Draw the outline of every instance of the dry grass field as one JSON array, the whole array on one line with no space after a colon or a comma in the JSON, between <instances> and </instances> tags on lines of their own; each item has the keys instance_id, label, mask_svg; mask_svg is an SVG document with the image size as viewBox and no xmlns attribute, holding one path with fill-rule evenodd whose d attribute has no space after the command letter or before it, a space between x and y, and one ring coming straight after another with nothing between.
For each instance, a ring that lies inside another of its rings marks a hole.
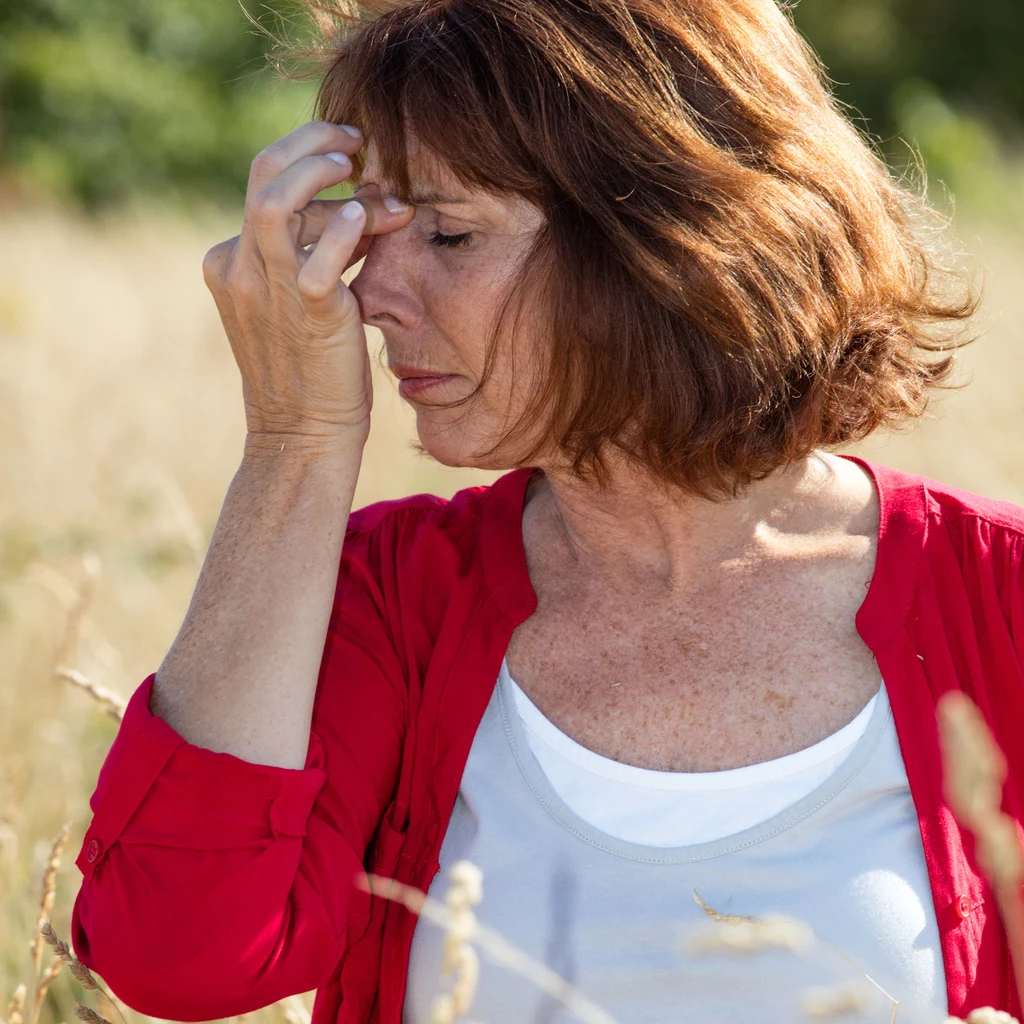
<instances>
[{"instance_id":1,"label":"dry grass field","mask_svg":"<svg viewBox=\"0 0 1024 1024\"><path fill-rule=\"evenodd\" d=\"M71 904L80 877L73 863L89 818L88 796L117 724L85 695L54 675L60 660L124 697L158 665L182 618L210 530L239 457L243 427L236 370L199 270L204 250L237 229L222 213L188 223L154 213L95 223L54 211L0 213L0 804L0 1018L17 984L34 980L28 946L38 915L40 881L52 841L66 821L73 823L57 882L53 922L59 936L67 938ZM943 397L932 417L911 434L862 445L870 458L1024 505L1024 241L993 228L960 226L960 237L987 289L981 340L962 353L961 374L973 380L965 390ZM488 476L436 467L410 448L412 421L389 380L381 374L357 504L425 490L446 495ZM64 974L53 986L40 1018L46 1024L71 1020L79 987ZM63 640L68 614L90 563L100 571L73 650ZM281 1021L286 1011L277 1006L253 1017Z\"/></svg>"}]
</instances>

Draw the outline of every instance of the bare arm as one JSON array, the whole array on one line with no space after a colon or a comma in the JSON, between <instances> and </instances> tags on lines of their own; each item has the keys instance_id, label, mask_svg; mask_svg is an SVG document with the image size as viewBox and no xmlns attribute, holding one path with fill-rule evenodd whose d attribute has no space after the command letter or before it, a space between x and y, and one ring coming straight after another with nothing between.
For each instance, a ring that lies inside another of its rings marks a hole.
<instances>
[{"instance_id":1,"label":"bare arm","mask_svg":"<svg viewBox=\"0 0 1024 1024\"><path fill-rule=\"evenodd\" d=\"M347 177L352 167L346 158L363 144L338 126L313 121L268 148L254 160L241 235L212 249L203 265L207 283L213 293L242 376L248 431L245 452L228 492L186 619L155 678L150 708L193 744L262 764L299 769L305 763L315 691L336 583L342 545L368 429L371 398L369 362L358 303L340 276L365 254L371 235L405 226L412 208L393 214L377 198L359 196L363 211L355 220L344 216L342 204L312 201L318 191Z\"/></svg>"},{"instance_id":2,"label":"bare arm","mask_svg":"<svg viewBox=\"0 0 1024 1024\"><path fill-rule=\"evenodd\" d=\"M337 577L341 547L360 463L362 442L354 437L351 450L332 456L246 456L232 481L185 621L155 678L151 709L192 743L254 762L301 769L306 757L314 695Z\"/></svg>"}]
</instances>

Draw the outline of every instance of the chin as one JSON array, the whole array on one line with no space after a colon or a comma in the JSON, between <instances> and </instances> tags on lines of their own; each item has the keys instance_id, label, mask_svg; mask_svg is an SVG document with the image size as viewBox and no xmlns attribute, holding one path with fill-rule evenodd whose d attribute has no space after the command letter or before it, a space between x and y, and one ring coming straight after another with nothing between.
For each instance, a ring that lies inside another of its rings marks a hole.
<instances>
[{"instance_id":1,"label":"chin","mask_svg":"<svg viewBox=\"0 0 1024 1024\"><path fill-rule=\"evenodd\" d=\"M420 448L435 461L450 468L470 468L499 471L514 469L518 463L502 455L500 451L487 456L483 454L496 443L494 436L467 430L465 422L459 422L457 415L448 423L438 423L436 412L419 411L417 415L417 430Z\"/></svg>"}]
</instances>

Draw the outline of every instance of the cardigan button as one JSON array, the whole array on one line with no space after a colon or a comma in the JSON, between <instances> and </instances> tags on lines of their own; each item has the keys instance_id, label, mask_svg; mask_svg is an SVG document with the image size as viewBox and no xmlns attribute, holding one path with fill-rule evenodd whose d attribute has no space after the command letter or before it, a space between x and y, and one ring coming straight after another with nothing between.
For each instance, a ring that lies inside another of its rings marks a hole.
<instances>
[{"instance_id":1,"label":"cardigan button","mask_svg":"<svg viewBox=\"0 0 1024 1024\"><path fill-rule=\"evenodd\" d=\"M100 843L93 838L88 845L86 853L86 858L89 863L95 862L99 855L100 851Z\"/></svg>"},{"instance_id":2,"label":"cardigan button","mask_svg":"<svg viewBox=\"0 0 1024 1024\"><path fill-rule=\"evenodd\" d=\"M968 896L964 895L960 895L956 901L955 905L958 916L962 919L966 919L972 911L971 902Z\"/></svg>"}]
</instances>

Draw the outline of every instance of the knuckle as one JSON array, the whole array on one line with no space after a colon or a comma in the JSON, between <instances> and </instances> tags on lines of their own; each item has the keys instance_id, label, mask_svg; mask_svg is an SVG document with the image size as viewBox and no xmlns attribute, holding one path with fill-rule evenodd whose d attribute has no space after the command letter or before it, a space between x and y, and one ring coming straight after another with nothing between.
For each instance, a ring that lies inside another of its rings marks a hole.
<instances>
[{"instance_id":1,"label":"knuckle","mask_svg":"<svg viewBox=\"0 0 1024 1024\"><path fill-rule=\"evenodd\" d=\"M336 127L330 122L322 120L314 120L308 123L310 132L316 142L326 142L334 138L337 132Z\"/></svg>"},{"instance_id":2,"label":"knuckle","mask_svg":"<svg viewBox=\"0 0 1024 1024\"><path fill-rule=\"evenodd\" d=\"M210 248L203 257L202 266L204 279L209 286L218 286L223 283L225 269L235 245L237 239L233 238L219 243Z\"/></svg>"},{"instance_id":3,"label":"knuckle","mask_svg":"<svg viewBox=\"0 0 1024 1024\"><path fill-rule=\"evenodd\" d=\"M244 304L255 300L261 297L262 291L259 280L246 268L235 266L227 273L225 283L226 289L232 298Z\"/></svg>"},{"instance_id":4,"label":"knuckle","mask_svg":"<svg viewBox=\"0 0 1024 1024\"><path fill-rule=\"evenodd\" d=\"M250 213L257 224L264 224L279 219L282 215L283 209L280 197L270 190L263 190L254 197L250 204Z\"/></svg>"},{"instance_id":5,"label":"knuckle","mask_svg":"<svg viewBox=\"0 0 1024 1024\"><path fill-rule=\"evenodd\" d=\"M251 164L251 173L258 177L274 177L281 173L285 168L284 154L279 143L273 143L256 155Z\"/></svg>"},{"instance_id":6,"label":"knuckle","mask_svg":"<svg viewBox=\"0 0 1024 1024\"><path fill-rule=\"evenodd\" d=\"M321 301L329 295L333 288L320 277L313 273L300 271L296 283L299 294L307 301L317 302Z\"/></svg>"}]
</instances>

